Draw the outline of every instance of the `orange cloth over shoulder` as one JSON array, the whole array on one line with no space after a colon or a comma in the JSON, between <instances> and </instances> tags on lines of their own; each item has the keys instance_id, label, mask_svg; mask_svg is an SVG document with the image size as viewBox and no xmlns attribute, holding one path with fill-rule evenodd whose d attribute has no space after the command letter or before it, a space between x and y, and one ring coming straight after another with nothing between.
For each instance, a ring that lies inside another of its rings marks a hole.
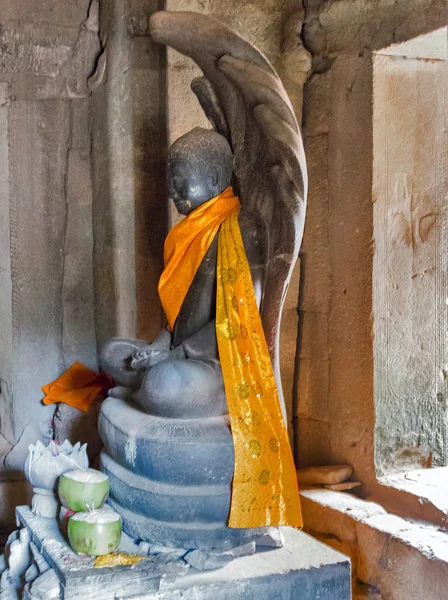
<instances>
[{"instance_id":1,"label":"orange cloth over shoulder","mask_svg":"<svg viewBox=\"0 0 448 600\"><path fill-rule=\"evenodd\" d=\"M78 409L84 412L88 411L91 405L99 393L112 387L112 381L106 374L95 372L79 362L75 362L72 366L61 375L58 379L42 387L42 390L45 395L43 402L47 405L54 403L61 402Z\"/></svg>"},{"instance_id":2,"label":"orange cloth over shoulder","mask_svg":"<svg viewBox=\"0 0 448 600\"><path fill-rule=\"evenodd\" d=\"M169 329L173 330L174 324L185 297L204 256L214 239L220 226L234 208L240 206L238 197L234 196L232 188L228 187L217 197L211 199L197 208L171 229L166 239L164 249L164 256L165 268L159 281L158 290L162 305L168 321ZM185 260L187 254L189 259Z\"/></svg>"}]
</instances>

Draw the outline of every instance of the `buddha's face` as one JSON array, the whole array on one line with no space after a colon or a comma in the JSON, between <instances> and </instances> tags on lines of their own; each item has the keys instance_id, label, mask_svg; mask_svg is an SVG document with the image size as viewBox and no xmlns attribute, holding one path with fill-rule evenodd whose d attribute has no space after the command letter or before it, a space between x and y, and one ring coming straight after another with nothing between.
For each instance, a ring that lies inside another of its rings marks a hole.
<instances>
[{"instance_id":1,"label":"buddha's face","mask_svg":"<svg viewBox=\"0 0 448 600\"><path fill-rule=\"evenodd\" d=\"M199 173L188 160L177 157L171 158L168 162L168 186L169 196L173 201L177 209L180 214L186 215L205 202L218 195L223 191L220 189L219 173L215 176L213 172L206 174Z\"/></svg>"}]
</instances>

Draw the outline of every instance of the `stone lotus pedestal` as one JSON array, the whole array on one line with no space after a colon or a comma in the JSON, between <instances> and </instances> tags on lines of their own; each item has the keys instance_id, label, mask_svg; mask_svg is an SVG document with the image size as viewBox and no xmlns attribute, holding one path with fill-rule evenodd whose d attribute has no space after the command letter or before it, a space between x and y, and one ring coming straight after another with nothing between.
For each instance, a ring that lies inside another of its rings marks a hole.
<instances>
[{"instance_id":1,"label":"stone lotus pedestal","mask_svg":"<svg viewBox=\"0 0 448 600\"><path fill-rule=\"evenodd\" d=\"M38 517L27 507L18 507L16 512L20 530L11 536L6 553L6 568L1 577L0 598L6 600L118 600L241 600L351 600L350 562L348 558L301 532L288 528L281 528L286 542L283 548L258 552L254 555L237 558L220 570L200 572L188 566L182 559L168 555L158 554L131 566L94 568L94 558L74 554L61 533L56 520ZM125 535L118 550L144 555L145 545L137 546Z\"/></svg>"},{"instance_id":2,"label":"stone lotus pedestal","mask_svg":"<svg viewBox=\"0 0 448 600\"><path fill-rule=\"evenodd\" d=\"M185 420L169 419L146 414L119 399L109 397L102 405L99 421L100 436L107 450L101 454L101 470L110 477L110 505L122 516L124 532L135 538L168 547L220 552L245 543L258 536L255 530L235 529L231 530L227 527L234 462L233 440L225 417Z\"/></svg>"}]
</instances>

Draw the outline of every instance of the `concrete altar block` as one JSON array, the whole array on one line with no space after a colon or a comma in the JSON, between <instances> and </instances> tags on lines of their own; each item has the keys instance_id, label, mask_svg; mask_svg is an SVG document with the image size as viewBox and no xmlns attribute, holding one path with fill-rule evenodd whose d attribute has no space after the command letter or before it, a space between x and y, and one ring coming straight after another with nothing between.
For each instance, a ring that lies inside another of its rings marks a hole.
<instances>
[{"instance_id":1,"label":"concrete altar block","mask_svg":"<svg viewBox=\"0 0 448 600\"><path fill-rule=\"evenodd\" d=\"M304 600L351 600L351 578L349 558L337 552L304 533L290 528L281 528L286 542L283 548L259 551L251 556L240 557L219 570L202 572L187 567L182 560L167 562L163 556L154 556L135 565L99 569L93 567L93 558L75 555L60 530L57 520L41 518L34 515L28 507L23 506L16 509L17 519L20 525L27 528L32 540L59 580L59 600ZM139 554L143 552L124 533L119 550Z\"/></svg>"}]
</instances>

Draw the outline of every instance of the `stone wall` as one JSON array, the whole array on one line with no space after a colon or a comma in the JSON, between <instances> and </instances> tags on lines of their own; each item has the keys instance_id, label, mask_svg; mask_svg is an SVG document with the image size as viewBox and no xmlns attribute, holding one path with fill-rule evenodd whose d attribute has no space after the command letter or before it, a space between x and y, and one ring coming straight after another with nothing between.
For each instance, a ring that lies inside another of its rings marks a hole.
<instances>
[{"instance_id":1,"label":"stone wall","mask_svg":"<svg viewBox=\"0 0 448 600\"><path fill-rule=\"evenodd\" d=\"M92 367L96 367L96 346L93 317L92 234L92 189L90 179L89 78L94 71L99 50L97 7L96 0L62 1L58 2L25 0L20 2L4 0L0 3L0 34L2 53L0 73L0 327L2 338L0 349L0 433L11 443L16 443L28 426L34 439L48 432L54 407L42 407L40 387L54 379L77 358Z\"/></svg>"},{"instance_id":2,"label":"stone wall","mask_svg":"<svg viewBox=\"0 0 448 600\"><path fill-rule=\"evenodd\" d=\"M413 48L409 48L410 42L399 44L381 51L374 58L374 94L373 135L374 169L373 175L375 251L373 281L376 422L376 463L382 471L406 467L410 461L446 465L448 458L446 427L447 419L448 308L446 298L448 283L447 241L448 223L448 153L446 141L448 114L446 98L447 81L447 30L443 29L414 40Z\"/></svg>"},{"instance_id":3,"label":"stone wall","mask_svg":"<svg viewBox=\"0 0 448 600\"><path fill-rule=\"evenodd\" d=\"M373 101L373 51L433 30L445 24L445 3L437 0L409 0L394 2L328 1L308 1L303 34L305 45L313 56L313 74L304 87L304 132L309 169L310 187L303 253L304 291L300 301L302 329L298 386L299 444L299 460L302 465L347 462L354 465L356 474L366 485L365 491L375 489L374 432L375 415L373 377L372 314L373 218L372 187L373 145L372 105Z\"/></svg>"}]
</instances>

